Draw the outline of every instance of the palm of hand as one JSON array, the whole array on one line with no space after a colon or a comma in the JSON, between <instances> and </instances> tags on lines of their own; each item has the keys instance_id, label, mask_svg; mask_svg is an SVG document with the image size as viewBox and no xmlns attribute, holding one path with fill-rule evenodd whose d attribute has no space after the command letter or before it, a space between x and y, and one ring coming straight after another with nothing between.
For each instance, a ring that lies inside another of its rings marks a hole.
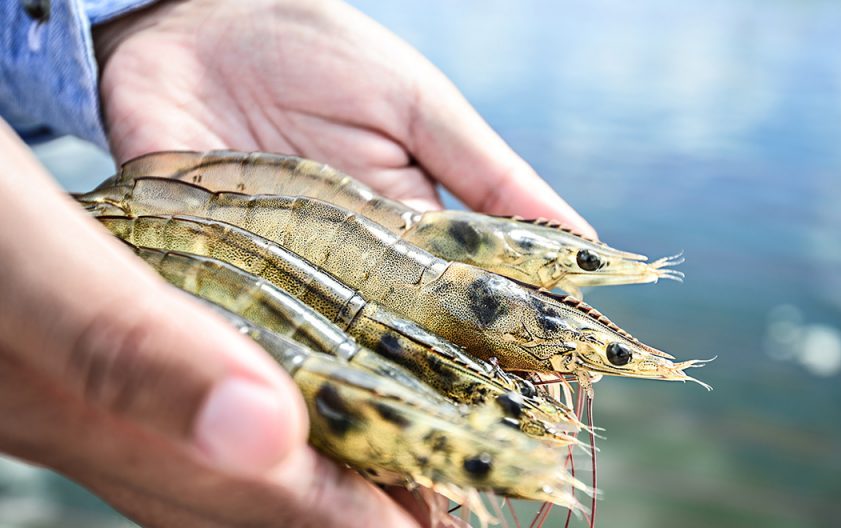
<instances>
[{"instance_id":1,"label":"palm of hand","mask_svg":"<svg viewBox=\"0 0 841 528\"><path fill-rule=\"evenodd\" d=\"M398 65L409 64L428 70L435 82L446 83L434 69L405 44L341 3L315 17L310 7L226 3L224 10L208 9L194 33L189 30L197 24L180 5L162 6L156 14L165 15L156 25L126 37L110 54L102 76L103 104L113 149L121 161L151 150L228 148L292 153L328 162L366 181L376 189L426 208L438 204L433 181L425 170L413 162L419 140L412 125L418 121L418 71L400 70ZM233 32L240 32L240 39L225 39Z\"/></svg>"}]
</instances>

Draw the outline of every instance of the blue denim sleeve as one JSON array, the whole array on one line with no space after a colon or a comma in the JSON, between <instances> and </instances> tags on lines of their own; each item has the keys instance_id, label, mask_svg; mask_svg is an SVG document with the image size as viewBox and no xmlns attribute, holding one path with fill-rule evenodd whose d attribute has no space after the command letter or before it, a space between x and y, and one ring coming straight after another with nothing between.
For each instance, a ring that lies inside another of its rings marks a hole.
<instances>
[{"instance_id":1,"label":"blue denim sleeve","mask_svg":"<svg viewBox=\"0 0 841 528\"><path fill-rule=\"evenodd\" d=\"M156 0L52 0L46 20L37 20L24 9L22 0L1 0L0 5L0 114L25 140L34 141L60 135L71 134L108 148L99 106L98 71L93 50L91 27L151 3Z\"/></svg>"}]
</instances>

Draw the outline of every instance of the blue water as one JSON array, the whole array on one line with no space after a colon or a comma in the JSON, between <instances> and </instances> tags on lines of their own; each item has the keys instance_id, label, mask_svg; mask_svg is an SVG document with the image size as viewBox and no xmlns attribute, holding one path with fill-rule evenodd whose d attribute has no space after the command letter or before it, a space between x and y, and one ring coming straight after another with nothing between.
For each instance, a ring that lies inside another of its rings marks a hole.
<instances>
[{"instance_id":1,"label":"blue water","mask_svg":"<svg viewBox=\"0 0 841 528\"><path fill-rule=\"evenodd\" d=\"M716 388L710 394L698 386L608 378L597 385L595 415L607 438L600 443L600 526L733 526L804 527L841 525L841 233L841 7L835 2L755 1L593 1L585 3L537 1L352 2L420 49L456 83L489 123L598 229L603 239L617 247L659 256L686 251L686 282L587 291L588 300L638 337L683 358L719 358L697 374ZM81 188L108 174L107 162L80 153L69 170L64 145L43 148L42 155L69 187ZM546 526L563 526L563 515L554 515Z\"/></svg>"}]
</instances>

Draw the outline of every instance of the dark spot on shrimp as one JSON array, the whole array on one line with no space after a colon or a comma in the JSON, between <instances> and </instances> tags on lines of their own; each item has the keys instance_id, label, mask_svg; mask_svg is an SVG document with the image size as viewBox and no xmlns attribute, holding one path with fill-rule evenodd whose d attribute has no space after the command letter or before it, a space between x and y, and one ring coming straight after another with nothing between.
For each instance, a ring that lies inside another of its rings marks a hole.
<instances>
[{"instance_id":1,"label":"dark spot on shrimp","mask_svg":"<svg viewBox=\"0 0 841 528\"><path fill-rule=\"evenodd\" d=\"M492 469L492 458L490 454L486 453L480 453L478 456L464 459L463 466L465 471L475 478L486 478Z\"/></svg>"},{"instance_id":2,"label":"dark spot on shrimp","mask_svg":"<svg viewBox=\"0 0 841 528\"><path fill-rule=\"evenodd\" d=\"M391 406L386 403L380 402L376 402L374 406L379 415L385 420L401 428L407 427L410 423L406 417Z\"/></svg>"},{"instance_id":3,"label":"dark spot on shrimp","mask_svg":"<svg viewBox=\"0 0 841 528\"><path fill-rule=\"evenodd\" d=\"M469 222L456 220L450 222L448 229L448 234L461 246L469 253L475 253L480 247L481 238L479 234Z\"/></svg>"},{"instance_id":4,"label":"dark spot on shrimp","mask_svg":"<svg viewBox=\"0 0 841 528\"><path fill-rule=\"evenodd\" d=\"M506 306L495 293L494 289L490 283L492 279L486 278L480 278L471 283L467 290L468 296L468 306L477 318L482 327L487 327L494 323L497 319L506 313Z\"/></svg>"},{"instance_id":5,"label":"dark spot on shrimp","mask_svg":"<svg viewBox=\"0 0 841 528\"><path fill-rule=\"evenodd\" d=\"M531 301L537 322L547 335L559 331L561 327L561 314L557 310L544 300L537 296L532 296Z\"/></svg>"},{"instance_id":6,"label":"dark spot on shrimp","mask_svg":"<svg viewBox=\"0 0 841 528\"><path fill-rule=\"evenodd\" d=\"M490 391L487 386L480 383L468 383L462 390L466 399L475 404L481 404L488 400L488 395Z\"/></svg>"},{"instance_id":7,"label":"dark spot on shrimp","mask_svg":"<svg viewBox=\"0 0 841 528\"><path fill-rule=\"evenodd\" d=\"M354 415L343 400L335 387L325 382L318 391L315 397L316 410L325 420L332 433L343 437L354 425Z\"/></svg>"},{"instance_id":8,"label":"dark spot on shrimp","mask_svg":"<svg viewBox=\"0 0 841 528\"><path fill-rule=\"evenodd\" d=\"M376 350L378 354L391 360L398 361L403 358L405 354L405 350L401 345L397 336L391 333L384 333L381 337L377 345Z\"/></svg>"},{"instance_id":9,"label":"dark spot on shrimp","mask_svg":"<svg viewBox=\"0 0 841 528\"><path fill-rule=\"evenodd\" d=\"M449 452L450 448L447 437L442 433L437 431L433 431L424 436L423 441L435 452Z\"/></svg>"},{"instance_id":10,"label":"dark spot on shrimp","mask_svg":"<svg viewBox=\"0 0 841 528\"><path fill-rule=\"evenodd\" d=\"M520 249L527 253L531 251L534 247L534 240L530 237L522 237L517 239L517 243Z\"/></svg>"},{"instance_id":11,"label":"dark spot on shrimp","mask_svg":"<svg viewBox=\"0 0 841 528\"><path fill-rule=\"evenodd\" d=\"M510 392L498 396L496 400L497 402L508 417L515 418L519 418L522 414L524 402L521 395L515 392Z\"/></svg>"},{"instance_id":12,"label":"dark spot on shrimp","mask_svg":"<svg viewBox=\"0 0 841 528\"><path fill-rule=\"evenodd\" d=\"M439 381L444 383L449 386L456 380L456 376L448 366L442 359L431 353L426 356L426 362L429 369L439 376Z\"/></svg>"},{"instance_id":13,"label":"dark spot on shrimp","mask_svg":"<svg viewBox=\"0 0 841 528\"><path fill-rule=\"evenodd\" d=\"M435 440L432 446L433 451L438 452L447 451L449 447L448 441L445 436L438 436Z\"/></svg>"}]
</instances>

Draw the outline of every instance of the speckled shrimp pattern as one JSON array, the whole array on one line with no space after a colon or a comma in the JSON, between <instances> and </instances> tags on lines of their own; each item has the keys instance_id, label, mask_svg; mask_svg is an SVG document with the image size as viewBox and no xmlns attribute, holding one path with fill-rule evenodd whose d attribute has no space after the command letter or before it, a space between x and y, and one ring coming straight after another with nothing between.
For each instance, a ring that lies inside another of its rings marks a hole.
<instances>
[{"instance_id":1,"label":"speckled shrimp pattern","mask_svg":"<svg viewBox=\"0 0 841 528\"><path fill-rule=\"evenodd\" d=\"M242 317L253 324L289 338L315 351L327 353L353 363L357 366L388 377L421 394L425 394L433 402L443 401L443 397L404 368L357 344L353 338L303 302L265 280L247 273L226 262L202 256L141 247L135 249L136 254L169 282L180 289L221 307Z\"/></svg>"}]
</instances>

